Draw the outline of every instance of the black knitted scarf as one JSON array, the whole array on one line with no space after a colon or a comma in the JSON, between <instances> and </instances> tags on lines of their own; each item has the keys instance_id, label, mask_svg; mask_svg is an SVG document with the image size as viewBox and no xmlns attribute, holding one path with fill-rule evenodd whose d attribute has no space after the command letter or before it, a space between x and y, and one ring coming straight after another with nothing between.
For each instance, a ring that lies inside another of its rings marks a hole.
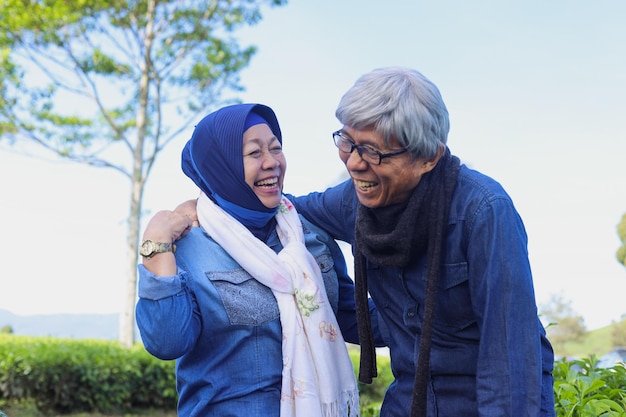
<instances>
[{"instance_id":1,"label":"black knitted scarf","mask_svg":"<svg viewBox=\"0 0 626 417\"><path fill-rule=\"evenodd\" d=\"M369 315L366 261L383 266L405 267L418 257L426 254L428 259L424 308L424 314L419 345L419 353L412 398L411 417L426 416L426 397L429 378L429 365L432 328L438 280L442 261L449 209L460 167L460 161L447 149L433 170L423 176L407 201L401 204L372 209L359 205L355 227L355 291L358 327L361 350L359 380L364 383L371 383L373 377L377 376L375 348Z\"/></svg>"}]
</instances>

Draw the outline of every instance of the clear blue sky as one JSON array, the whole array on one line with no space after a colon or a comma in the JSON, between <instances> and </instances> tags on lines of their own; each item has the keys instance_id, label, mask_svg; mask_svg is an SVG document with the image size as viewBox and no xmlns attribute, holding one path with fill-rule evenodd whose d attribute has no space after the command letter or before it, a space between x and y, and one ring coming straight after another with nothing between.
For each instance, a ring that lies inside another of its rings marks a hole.
<instances>
[{"instance_id":1,"label":"clear blue sky","mask_svg":"<svg viewBox=\"0 0 626 417\"><path fill-rule=\"evenodd\" d=\"M561 294L585 320L589 329L604 326L626 313L626 270L614 260L619 243L615 228L626 208L626 2L620 0L600 1L557 0L495 1L435 0L427 1L293 0L286 7L266 9L262 23L237 33L243 44L257 44L259 51L241 77L247 91L240 96L246 101L262 102L275 108L283 129L288 166L286 190L295 194L324 189L345 174L331 141L330 132L340 127L333 114L339 98L361 74L379 66L397 65L417 68L439 86L451 116L450 149L468 165L498 180L510 193L526 225L538 303L545 303L552 294ZM129 193L127 182L118 173L56 161L25 158L4 145L0 150L1 241L2 276L0 287L0 307L21 314L119 312L123 300L125 229ZM192 126L161 155L146 191L145 210L153 212L196 196L196 191L179 170L180 151L191 132Z\"/></svg>"}]
</instances>

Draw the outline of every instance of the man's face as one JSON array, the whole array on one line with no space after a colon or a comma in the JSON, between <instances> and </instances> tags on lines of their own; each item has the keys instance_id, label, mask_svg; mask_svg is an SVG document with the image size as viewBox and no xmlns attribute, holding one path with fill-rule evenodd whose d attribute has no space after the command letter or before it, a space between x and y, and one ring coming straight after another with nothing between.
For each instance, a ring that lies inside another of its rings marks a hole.
<instances>
[{"instance_id":1,"label":"man's face","mask_svg":"<svg viewBox=\"0 0 626 417\"><path fill-rule=\"evenodd\" d=\"M382 159L380 166L363 160L355 148L350 154L339 150L339 156L344 163L354 183L357 196L361 204L370 208L378 208L400 203L407 200L423 175L433 169L436 164L422 159L412 161L408 152L403 153ZM342 130L342 136L357 145L367 146L383 154L392 152L402 148L397 142L392 141L393 148L386 147L382 136L372 129L359 130L344 126Z\"/></svg>"}]
</instances>

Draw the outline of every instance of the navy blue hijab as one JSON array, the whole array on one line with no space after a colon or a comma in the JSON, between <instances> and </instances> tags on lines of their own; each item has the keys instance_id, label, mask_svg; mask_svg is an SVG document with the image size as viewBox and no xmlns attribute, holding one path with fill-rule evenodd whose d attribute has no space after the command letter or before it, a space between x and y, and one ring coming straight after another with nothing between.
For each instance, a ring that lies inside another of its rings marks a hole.
<instances>
[{"instance_id":1,"label":"navy blue hijab","mask_svg":"<svg viewBox=\"0 0 626 417\"><path fill-rule=\"evenodd\" d=\"M259 237L255 231L266 228L275 215L278 208L266 208L246 182L243 163L243 134L250 126L261 123L266 123L282 145L282 136L276 115L270 107L259 104L238 104L224 107L206 116L197 124L191 138L182 150L182 170L200 189L223 209Z\"/></svg>"}]
</instances>

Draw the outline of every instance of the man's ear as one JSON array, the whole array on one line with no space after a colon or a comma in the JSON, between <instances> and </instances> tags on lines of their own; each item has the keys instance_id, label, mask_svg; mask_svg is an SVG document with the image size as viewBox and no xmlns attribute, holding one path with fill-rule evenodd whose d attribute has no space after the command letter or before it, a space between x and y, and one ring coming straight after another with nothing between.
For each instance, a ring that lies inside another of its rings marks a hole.
<instances>
[{"instance_id":1,"label":"man's ear","mask_svg":"<svg viewBox=\"0 0 626 417\"><path fill-rule=\"evenodd\" d=\"M437 164L445 152L446 147L444 143L439 143L438 145L437 154L431 160L427 160L423 162L423 167L422 165L423 173L431 172L430 171L435 168Z\"/></svg>"}]
</instances>

